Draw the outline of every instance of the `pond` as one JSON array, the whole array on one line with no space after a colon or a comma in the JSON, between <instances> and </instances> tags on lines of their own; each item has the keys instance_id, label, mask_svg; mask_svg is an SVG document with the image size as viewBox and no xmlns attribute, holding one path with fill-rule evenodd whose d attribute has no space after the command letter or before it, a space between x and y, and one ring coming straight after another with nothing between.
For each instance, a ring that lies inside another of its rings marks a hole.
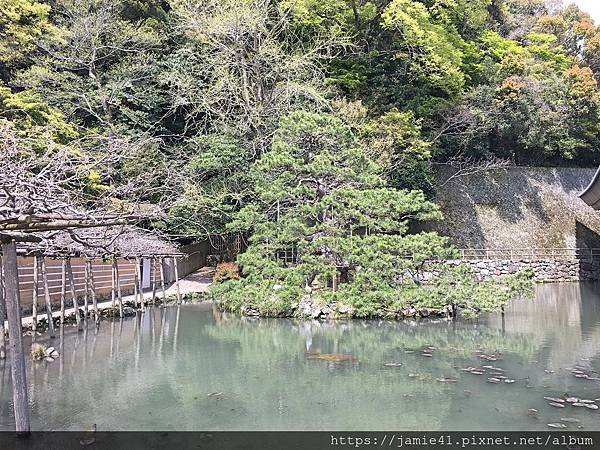
<instances>
[{"instance_id":1,"label":"pond","mask_svg":"<svg viewBox=\"0 0 600 450\"><path fill-rule=\"evenodd\" d=\"M185 305L151 309L134 319L102 323L98 332L91 322L83 333L71 327L51 342L43 335L37 341L60 348L61 357L52 363L27 361L33 430L86 430L97 424L98 430L546 430L548 423L562 422L570 429L600 430L600 411L583 406L552 407L544 397L574 397L600 401L600 355L600 285L576 283L538 286L535 301L516 300L508 307L504 319L499 315L487 315L476 320L404 322L370 321L321 322L278 319L250 320L220 313L209 304ZM0 430L14 430L9 364L0 361Z\"/></svg>"}]
</instances>

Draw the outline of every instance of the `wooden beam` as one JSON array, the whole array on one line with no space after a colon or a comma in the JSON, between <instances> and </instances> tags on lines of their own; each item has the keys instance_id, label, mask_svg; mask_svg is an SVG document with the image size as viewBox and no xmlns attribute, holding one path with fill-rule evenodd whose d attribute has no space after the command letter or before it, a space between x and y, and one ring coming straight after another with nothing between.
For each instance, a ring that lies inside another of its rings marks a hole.
<instances>
[{"instance_id":1,"label":"wooden beam","mask_svg":"<svg viewBox=\"0 0 600 450\"><path fill-rule=\"evenodd\" d=\"M16 232L10 233L4 233L0 228L0 242L29 242L38 243L43 241L40 237L26 233L20 233Z\"/></svg>"},{"instance_id":2,"label":"wooden beam","mask_svg":"<svg viewBox=\"0 0 600 450\"><path fill-rule=\"evenodd\" d=\"M30 432L30 422L26 375L25 354L23 342L19 290L19 282L16 247L15 242L2 242L3 262L3 267L9 335L10 361L13 391L13 406L15 418L16 433L27 436Z\"/></svg>"},{"instance_id":3,"label":"wooden beam","mask_svg":"<svg viewBox=\"0 0 600 450\"><path fill-rule=\"evenodd\" d=\"M49 231L75 229L88 228L97 228L132 224L133 220L123 219L115 220L100 222L94 222L78 220L55 220L47 222L33 222L31 223L25 222L2 224L0 227L0 233L6 232L17 231L31 232L38 231Z\"/></svg>"}]
</instances>

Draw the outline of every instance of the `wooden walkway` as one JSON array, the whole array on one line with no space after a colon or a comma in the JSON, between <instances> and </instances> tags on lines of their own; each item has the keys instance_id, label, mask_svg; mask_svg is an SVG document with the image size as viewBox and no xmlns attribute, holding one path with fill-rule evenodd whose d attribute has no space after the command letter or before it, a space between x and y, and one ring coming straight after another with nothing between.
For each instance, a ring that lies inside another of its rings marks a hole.
<instances>
[{"instance_id":1,"label":"wooden walkway","mask_svg":"<svg viewBox=\"0 0 600 450\"><path fill-rule=\"evenodd\" d=\"M180 291L182 296L195 293L207 293L214 274L214 268L210 267L204 267L188 275L180 280ZM99 311L113 307L112 300L97 303ZM174 282L166 290L166 296L175 296L177 292ZM22 318L22 325L31 325L34 318L30 315ZM135 302L135 295L123 296L123 302ZM152 293L151 289L144 292L144 299L151 299ZM74 309L71 307L65 309L65 316L69 316L70 314L74 313ZM53 312L53 317L60 317L60 309ZM40 319L46 317L45 312L37 315ZM161 297L160 287L156 293L157 297ZM80 302L79 309L84 308Z\"/></svg>"}]
</instances>

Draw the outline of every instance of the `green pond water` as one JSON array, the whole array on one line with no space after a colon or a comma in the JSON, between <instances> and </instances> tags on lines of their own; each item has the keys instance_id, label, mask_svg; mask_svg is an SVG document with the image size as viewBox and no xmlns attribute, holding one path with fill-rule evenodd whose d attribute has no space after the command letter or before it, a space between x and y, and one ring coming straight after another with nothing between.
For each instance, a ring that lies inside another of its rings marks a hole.
<instances>
[{"instance_id":1,"label":"green pond water","mask_svg":"<svg viewBox=\"0 0 600 450\"><path fill-rule=\"evenodd\" d=\"M484 316L476 320L404 322L370 321L325 322L276 319L248 320L218 312L210 305L185 305L151 309L134 319L102 323L98 332L92 324L78 334L72 326L52 341L41 335L37 341L59 348L62 356L53 363L26 361L33 430L86 430L96 423L98 430L541 430L563 418L579 419L580 423L568 423L569 429L600 430L600 410L569 406L562 408L551 407L545 397L575 396L584 399L600 399L600 382L596 371L600 371L600 285L574 283L538 286L535 301L514 301L507 309L504 319L499 315ZM14 430L9 363L0 361L0 430ZM488 383L490 368L482 376L460 370L486 365L497 367L514 383ZM531 407L540 412L532 417L526 413ZM575 377L573 369L593 379ZM428 357L422 350L433 346ZM498 361L482 359L489 354Z\"/></svg>"}]
</instances>

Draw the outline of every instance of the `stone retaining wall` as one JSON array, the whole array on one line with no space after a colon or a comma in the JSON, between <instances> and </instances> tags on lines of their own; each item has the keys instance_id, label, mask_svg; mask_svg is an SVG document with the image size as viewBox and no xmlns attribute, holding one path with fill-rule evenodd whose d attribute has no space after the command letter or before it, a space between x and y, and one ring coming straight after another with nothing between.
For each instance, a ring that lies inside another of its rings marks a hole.
<instances>
[{"instance_id":1,"label":"stone retaining wall","mask_svg":"<svg viewBox=\"0 0 600 450\"><path fill-rule=\"evenodd\" d=\"M533 260L456 260L446 262L453 265L463 264L468 264L481 279L487 279L501 277L505 275L516 273L522 270L529 269L533 270L536 281L541 282L595 281L600 280L600 261L592 261L573 259L558 260L552 259L537 259Z\"/></svg>"}]
</instances>

